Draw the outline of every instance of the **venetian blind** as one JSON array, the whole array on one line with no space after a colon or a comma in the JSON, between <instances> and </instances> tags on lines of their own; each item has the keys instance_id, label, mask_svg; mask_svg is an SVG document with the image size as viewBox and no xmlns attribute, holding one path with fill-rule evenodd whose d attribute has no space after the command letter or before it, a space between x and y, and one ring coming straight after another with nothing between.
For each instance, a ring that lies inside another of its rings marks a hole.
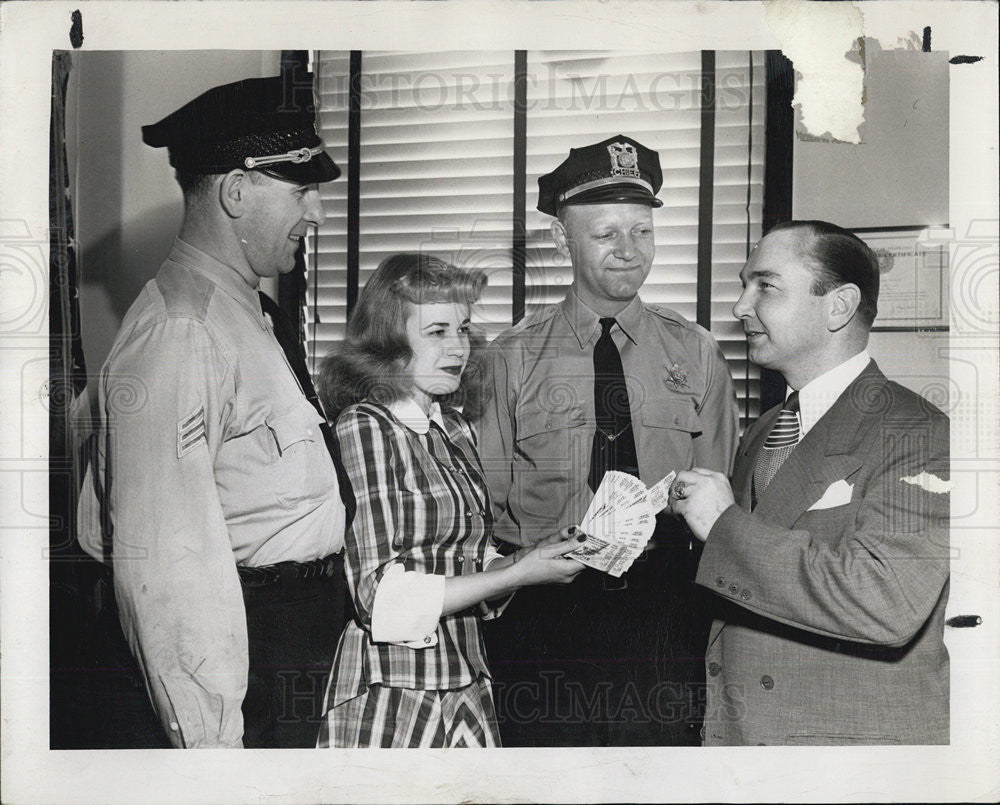
<instances>
[{"instance_id":1,"label":"venetian blind","mask_svg":"<svg viewBox=\"0 0 1000 805\"><path fill-rule=\"evenodd\" d=\"M361 69L359 287L384 257L403 250L425 250L461 265L483 269L489 274L488 292L472 316L490 338L512 324L513 171L515 148L524 147L526 171L526 314L563 296L573 274L555 251L549 233L550 217L536 211L538 176L553 169L573 148L625 133L659 152L663 169L662 208L654 210L656 258L641 295L648 302L666 304L693 321L696 317L702 114L702 53L633 53L528 51L526 63L526 139L520 146L514 140L514 55L513 51L424 53L364 52ZM764 146L764 54L716 52L712 233L711 329L722 344L742 398L748 370L741 328L731 315L748 243L760 236ZM343 179L323 187L328 216L316 239L307 315L310 353L321 357L344 332L346 292L346 184ZM346 170L348 54L320 52L317 59L322 134L334 159ZM759 397L759 384L752 382L751 397Z\"/></svg>"},{"instance_id":2,"label":"venetian blind","mask_svg":"<svg viewBox=\"0 0 1000 805\"><path fill-rule=\"evenodd\" d=\"M762 236L766 107L765 58L763 51L717 51L716 56L716 100L714 186L713 200L711 330L726 356L740 403L741 422L744 426L758 417L760 412L760 370L748 360L742 324L733 317L732 308L742 291L739 273L748 256L749 248Z\"/></svg>"}]
</instances>

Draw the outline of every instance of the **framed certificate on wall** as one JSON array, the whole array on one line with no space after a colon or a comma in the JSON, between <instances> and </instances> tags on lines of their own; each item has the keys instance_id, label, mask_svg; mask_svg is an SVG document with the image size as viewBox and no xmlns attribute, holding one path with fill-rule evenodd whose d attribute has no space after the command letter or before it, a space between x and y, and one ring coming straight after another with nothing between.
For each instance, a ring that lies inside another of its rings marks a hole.
<instances>
[{"instance_id":1,"label":"framed certificate on wall","mask_svg":"<svg viewBox=\"0 0 1000 805\"><path fill-rule=\"evenodd\" d=\"M877 316L872 330L880 331L948 330L948 248L951 232L945 227L896 227L884 229L858 229L852 230L874 250L879 259L880 285Z\"/></svg>"}]
</instances>

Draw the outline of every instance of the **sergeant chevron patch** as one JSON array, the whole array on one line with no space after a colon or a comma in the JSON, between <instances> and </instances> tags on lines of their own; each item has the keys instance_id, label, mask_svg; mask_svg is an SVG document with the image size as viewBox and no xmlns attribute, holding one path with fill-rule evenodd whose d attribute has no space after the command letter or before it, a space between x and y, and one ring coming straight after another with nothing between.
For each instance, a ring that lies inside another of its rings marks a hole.
<instances>
[{"instance_id":1,"label":"sergeant chevron patch","mask_svg":"<svg viewBox=\"0 0 1000 805\"><path fill-rule=\"evenodd\" d=\"M204 407L202 406L177 424L177 457L180 458L195 448L199 440L207 440L205 426Z\"/></svg>"}]
</instances>

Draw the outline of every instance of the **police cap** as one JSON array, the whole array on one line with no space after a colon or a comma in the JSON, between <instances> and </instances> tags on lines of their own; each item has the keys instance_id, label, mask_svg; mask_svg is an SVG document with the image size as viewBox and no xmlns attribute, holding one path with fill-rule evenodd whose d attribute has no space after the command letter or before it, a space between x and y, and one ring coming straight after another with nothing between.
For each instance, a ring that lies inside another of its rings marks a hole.
<instances>
[{"instance_id":1,"label":"police cap","mask_svg":"<svg viewBox=\"0 0 1000 805\"><path fill-rule=\"evenodd\" d=\"M170 164L179 171L197 174L216 174L238 169L256 169L287 181L309 184L335 180L342 172L324 151L322 139L316 134L311 73L303 73L303 83L291 83L280 76L248 79L212 88L156 123L142 127L143 142L154 147L167 147Z\"/></svg>"},{"instance_id":2,"label":"police cap","mask_svg":"<svg viewBox=\"0 0 1000 805\"><path fill-rule=\"evenodd\" d=\"M574 204L634 203L660 207L663 203L655 197L662 184L662 173L657 152L626 136L620 135L595 144L570 150L569 156L551 173L538 177L539 197L537 210L555 216L562 207Z\"/></svg>"}]
</instances>

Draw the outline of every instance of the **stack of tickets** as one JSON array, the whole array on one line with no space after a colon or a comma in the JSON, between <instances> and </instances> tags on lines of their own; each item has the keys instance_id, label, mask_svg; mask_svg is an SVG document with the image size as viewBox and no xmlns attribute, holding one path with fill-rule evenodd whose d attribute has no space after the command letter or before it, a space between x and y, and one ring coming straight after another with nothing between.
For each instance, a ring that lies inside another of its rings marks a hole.
<instances>
[{"instance_id":1,"label":"stack of tickets","mask_svg":"<svg viewBox=\"0 0 1000 805\"><path fill-rule=\"evenodd\" d=\"M578 527L587 537L586 542L567 555L588 566L619 577L628 569L645 548L655 528L655 515L667 506L669 489L676 475L673 471L648 490L641 480L629 474L617 471L610 471L605 474L585 515Z\"/></svg>"}]
</instances>

